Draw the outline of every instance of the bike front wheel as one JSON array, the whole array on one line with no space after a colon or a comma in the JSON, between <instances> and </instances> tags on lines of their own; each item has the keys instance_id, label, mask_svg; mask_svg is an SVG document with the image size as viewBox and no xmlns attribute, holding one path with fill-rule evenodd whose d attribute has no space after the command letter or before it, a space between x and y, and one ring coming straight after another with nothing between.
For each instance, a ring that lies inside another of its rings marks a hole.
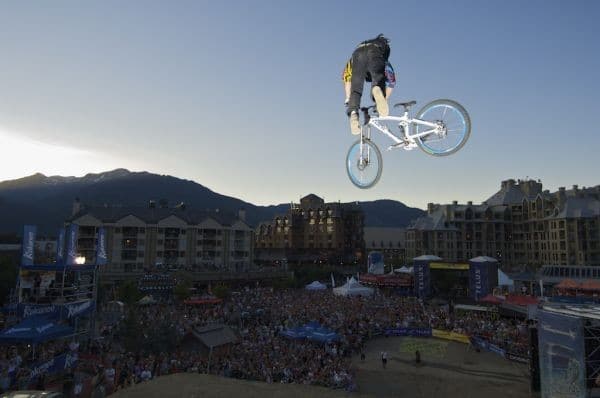
<instances>
[{"instance_id":1,"label":"bike front wheel","mask_svg":"<svg viewBox=\"0 0 600 398\"><path fill-rule=\"evenodd\" d=\"M346 160L346 169L351 182L357 187L363 189L368 189L375 185L381 177L382 167L382 156L379 150L375 144L369 140L359 140L349 148Z\"/></svg>"},{"instance_id":2,"label":"bike front wheel","mask_svg":"<svg viewBox=\"0 0 600 398\"><path fill-rule=\"evenodd\" d=\"M465 108L455 101L444 99L440 99L431 102L424 106L416 115L416 119L438 124L441 126L442 133L433 133L420 137L416 137L415 140L419 147L425 152L433 156L446 156L454 153L463 147L470 135L471 129L471 123L470 118ZM418 124L414 124L414 133L418 134L431 129L431 127Z\"/></svg>"}]
</instances>

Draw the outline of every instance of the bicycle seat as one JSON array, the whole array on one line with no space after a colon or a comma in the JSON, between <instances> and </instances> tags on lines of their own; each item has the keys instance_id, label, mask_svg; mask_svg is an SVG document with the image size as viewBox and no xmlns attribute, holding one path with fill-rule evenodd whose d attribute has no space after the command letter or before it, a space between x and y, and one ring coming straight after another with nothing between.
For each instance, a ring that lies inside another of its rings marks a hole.
<instances>
[{"instance_id":1,"label":"bicycle seat","mask_svg":"<svg viewBox=\"0 0 600 398\"><path fill-rule=\"evenodd\" d=\"M413 100L413 101L401 103L398 103L394 104L394 108L402 106L406 108L410 107L416 104L417 102Z\"/></svg>"}]
</instances>

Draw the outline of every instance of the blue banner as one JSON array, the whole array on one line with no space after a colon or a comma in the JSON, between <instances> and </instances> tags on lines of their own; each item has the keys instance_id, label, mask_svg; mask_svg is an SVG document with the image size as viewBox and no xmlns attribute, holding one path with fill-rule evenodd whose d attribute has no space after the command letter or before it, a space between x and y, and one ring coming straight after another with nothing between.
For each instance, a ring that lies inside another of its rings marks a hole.
<instances>
[{"instance_id":1,"label":"blue banner","mask_svg":"<svg viewBox=\"0 0 600 398\"><path fill-rule=\"evenodd\" d=\"M34 265L35 245L37 227L32 225L25 225L23 231L22 251L21 264L24 265Z\"/></svg>"},{"instance_id":2,"label":"blue banner","mask_svg":"<svg viewBox=\"0 0 600 398\"><path fill-rule=\"evenodd\" d=\"M78 224L70 224L68 229L67 236L67 242L66 265L76 265L77 250L78 228Z\"/></svg>"},{"instance_id":3,"label":"blue banner","mask_svg":"<svg viewBox=\"0 0 600 398\"><path fill-rule=\"evenodd\" d=\"M389 329L385 329L384 334L387 336L401 336L422 337L432 337L432 328L391 328Z\"/></svg>"},{"instance_id":4,"label":"blue banner","mask_svg":"<svg viewBox=\"0 0 600 398\"><path fill-rule=\"evenodd\" d=\"M414 271L414 287L415 295L420 298L427 298L430 294L430 268L428 262L415 262L413 267Z\"/></svg>"},{"instance_id":5,"label":"blue banner","mask_svg":"<svg viewBox=\"0 0 600 398\"><path fill-rule=\"evenodd\" d=\"M501 356L506 357L506 351L498 346L493 344L482 338L476 336L472 336L470 339L472 345L473 345L487 351L493 352Z\"/></svg>"},{"instance_id":6,"label":"blue banner","mask_svg":"<svg viewBox=\"0 0 600 398\"><path fill-rule=\"evenodd\" d=\"M57 264L63 264L64 260L65 235L66 232L64 227L59 229L58 238L57 236L56 255L56 260Z\"/></svg>"},{"instance_id":7,"label":"blue banner","mask_svg":"<svg viewBox=\"0 0 600 398\"><path fill-rule=\"evenodd\" d=\"M97 244L96 251L96 265L106 265L108 262L107 254L106 237L106 232L104 227L99 227L98 232Z\"/></svg>"},{"instance_id":8,"label":"blue banner","mask_svg":"<svg viewBox=\"0 0 600 398\"><path fill-rule=\"evenodd\" d=\"M95 306L94 302L91 300L81 302L64 304L37 305L31 304L19 306L19 315L23 318L28 318L34 316L44 315L50 319L57 318L69 319L85 315L94 310Z\"/></svg>"},{"instance_id":9,"label":"blue banner","mask_svg":"<svg viewBox=\"0 0 600 398\"><path fill-rule=\"evenodd\" d=\"M19 305L19 313L22 318L29 318L27 317L42 315L50 317L56 315L58 315L60 311L60 307L57 305L36 305L30 304L32 305Z\"/></svg>"},{"instance_id":10,"label":"blue banner","mask_svg":"<svg viewBox=\"0 0 600 398\"><path fill-rule=\"evenodd\" d=\"M477 301L482 298L486 296L488 291L486 281L487 278L486 265L485 263L471 263L469 271L469 287L471 298Z\"/></svg>"},{"instance_id":11,"label":"blue banner","mask_svg":"<svg viewBox=\"0 0 600 398\"><path fill-rule=\"evenodd\" d=\"M542 391L542 398L561 397L583 398L587 396L585 379L586 375L584 338L583 333L583 319L544 310L538 310L538 329L540 376Z\"/></svg>"},{"instance_id":12,"label":"blue banner","mask_svg":"<svg viewBox=\"0 0 600 398\"><path fill-rule=\"evenodd\" d=\"M66 353L51 359L47 361L43 362L37 364L32 367L30 376L31 380L35 380L39 376L43 374L53 374L61 372L69 368L73 368L77 364L78 357L76 353Z\"/></svg>"}]
</instances>

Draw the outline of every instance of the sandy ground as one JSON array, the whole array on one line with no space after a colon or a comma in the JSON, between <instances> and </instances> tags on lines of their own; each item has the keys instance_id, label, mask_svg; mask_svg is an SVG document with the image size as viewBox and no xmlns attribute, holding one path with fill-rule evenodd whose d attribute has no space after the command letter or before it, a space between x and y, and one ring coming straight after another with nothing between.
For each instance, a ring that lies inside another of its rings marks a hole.
<instances>
[{"instance_id":1,"label":"sandy ground","mask_svg":"<svg viewBox=\"0 0 600 398\"><path fill-rule=\"evenodd\" d=\"M364 363L358 358L353 358L353 363L357 370L357 382L361 393L369 396L380 397L420 397L504 398L509 397L514 398L529 397L528 371L526 366L510 361L490 352L477 352L464 344L436 339L400 338L395 337L372 340L367 344L366 357ZM379 354L385 350L388 354L388 363L384 370ZM415 363L415 349L420 350L422 363L419 367Z\"/></svg>"},{"instance_id":2,"label":"sandy ground","mask_svg":"<svg viewBox=\"0 0 600 398\"><path fill-rule=\"evenodd\" d=\"M358 393L349 393L311 386L271 384L244 381L197 374L176 374L159 378L110 395L117 398L124 397L169 397L184 398L207 397L308 397L334 398L341 397L361 398L368 397L446 397L477 398L522 398L529 397L527 366L506 360L493 353L472 351L464 344L435 339L423 339L395 337L374 339L368 343L364 362L358 357L353 358L353 365L357 370ZM383 369L379 354L385 350L388 354L387 368ZM416 367L414 353L417 348L421 351L422 364Z\"/></svg>"}]
</instances>

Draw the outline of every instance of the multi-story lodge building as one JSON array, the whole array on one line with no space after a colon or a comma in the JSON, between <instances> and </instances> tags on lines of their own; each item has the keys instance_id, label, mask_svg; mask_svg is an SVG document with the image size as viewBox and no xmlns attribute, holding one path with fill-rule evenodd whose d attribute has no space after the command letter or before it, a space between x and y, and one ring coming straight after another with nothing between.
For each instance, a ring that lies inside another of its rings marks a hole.
<instances>
[{"instance_id":1,"label":"multi-story lodge building","mask_svg":"<svg viewBox=\"0 0 600 398\"><path fill-rule=\"evenodd\" d=\"M427 215L414 221L407 229L406 238L407 257L412 258L425 254L434 254L448 261L464 261L477 256L489 256L497 258L506 266L530 265L539 267L544 264L567 265L600 265L600 186L589 188L580 188L575 185L569 191L562 187L554 194L542 189L542 182L531 180L509 180L501 182L501 189L482 204L463 204L428 204Z\"/></svg>"},{"instance_id":2,"label":"multi-story lodge building","mask_svg":"<svg viewBox=\"0 0 600 398\"><path fill-rule=\"evenodd\" d=\"M406 264L406 257L405 240L406 232L404 228L382 227L364 227L364 236L366 253L377 251L382 253L384 260L386 266L390 265L396 267Z\"/></svg>"},{"instance_id":3,"label":"multi-story lodge building","mask_svg":"<svg viewBox=\"0 0 600 398\"><path fill-rule=\"evenodd\" d=\"M364 260L364 239L363 234L364 214L359 204L325 203L323 199L313 194L300 198L300 204L291 204L286 214L278 215L270 222L260 223L255 232L256 243L255 248L257 261L268 262L284 260L292 262L327 261L335 263L346 263Z\"/></svg>"},{"instance_id":4,"label":"multi-story lodge building","mask_svg":"<svg viewBox=\"0 0 600 398\"><path fill-rule=\"evenodd\" d=\"M171 268L181 268L193 271L207 270L236 271L248 270L253 261L253 230L245 223L245 214L243 210L236 216L216 211L194 211L181 204L174 208L158 206L152 201L145 207L93 207L83 206L76 200L73 210L73 214L69 222L79 226L78 241L78 254L85 257L87 262L95 262L96 230L102 226L106 229L108 264L103 272L110 273L140 273L144 268L160 265Z\"/></svg>"}]
</instances>

